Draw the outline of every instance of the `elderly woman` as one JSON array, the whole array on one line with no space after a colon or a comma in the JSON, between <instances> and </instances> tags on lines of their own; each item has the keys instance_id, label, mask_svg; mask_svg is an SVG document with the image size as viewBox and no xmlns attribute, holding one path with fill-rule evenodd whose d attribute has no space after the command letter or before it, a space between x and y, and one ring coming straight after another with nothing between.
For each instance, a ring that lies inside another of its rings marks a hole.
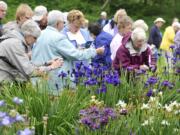
<instances>
[{"instance_id":1,"label":"elderly woman","mask_svg":"<svg viewBox=\"0 0 180 135\"><path fill-rule=\"evenodd\" d=\"M116 53L118 49L121 45L122 40L123 36L124 36L130 32L131 32L132 28L132 23L133 23L132 19L128 16L125 16L123 17L119 20L117 25L118 27L118 32L113 39L110 45L111 53L111 57L112 61L113 61L116 55Z\"/></svg>"},{"instance_id":2,"label":"elderly woman","mask_svg":"<svg viewBox=\"0 0 180 135\"><path fill-rule=\"evenodd\" d=\"M77 48L81 49L85 47L86 42L91 41L92 41L92 40L89 33L84 29L80 28L83 26L85 20L84 16L82 12L78 10L71 10L68 14L67 18L68 22L68 25L64 28L62 32L66 35L70 42Z\"/></svg>"},{"instance_id":3,"label":"elderly woman","mask_svg":"<svg viewBox=\"0 0 180 135\"><path fill-rule=\"evenodd\" d=\"M101 30L101 26L97 23L94 23L90 24L88 28L90 33L94 39L94 44L95 48L98 48L103 46L105 47L105 51L104 51L103 55L97 55L94 59L93 57L92 62L99 63L100 63L109 67L111 66L111 60L110 56L111 56L110 48L110 44L112 40L112 35L109 34L109 33L102 31Z\"/></svg>"},{"instance_id":4,"label":"elderly woman","mask_svg":"<svg viewBox=\"0 0 180 135\"><path fill-rule=\"evenodd\" d=\"M83 60L92 58L96 56L96 54L102 54L104 50L105 49L101 48L96 49L92 48L81 50L78 49L74 46L72 44L67 38L66 36L59 32L63 29L64 25L64 20L62 12L55 10L49 12L48 17L48 25L46 29L42 31L41 35L38 39L32 51L32 60L35 64L39 62L43 63L53 58L54 57L61 57L64 59L64 63L60 70L59 68L53 72L49 75L49 83L50 89L57 93L53 93L58 95L58 90L62 90L65 84L63 84L64 80L58 76L61 72L68 73L72 71L73 67L73 61L78 60ZM69 78L72 80L73 82L73 78Z\"/></svg>"},{"instance_id":5,"label":"elderly woman","mask_svg":"<svg viewBox=\"0 0 180 135\"><path fill-rule=\"evenodd\" d=\"M30 77L34 75L39 75L43 73L45 71L49 71L58 67L62 64L59 60L54 60L48 63L50 65L46 66L36 66L30 62L28 57L26 54L27 48L33 44L39 36L40 34L40 29L37 24L33 21L31 20L27 20L27 21L23 23L21 27L20 32L15 31L15 30L10 32L12 33L4 35L1 38L0 53L0 82L5 81L25 81L29 80Z\"/></svg>"},{"instance_id":6,"label":"elderly woman","mask_svg":"<svg viewBox=\"0 0 180 135\"><path fill-rule=\"evenodd\" d=\"M135 70L135 69L139 69L148 70L152 65L156 65L155 64L151 56L151 52L149 47L148 46L146 42L146 34L144 30L140 28L137 28L132 31L132 34L129 34L123 38L122 43L122 44L118 50L114 62L113 60L113 65L116 70L120 70L120 68L126 69L129 67Z\"/></svg>"},{"instance_id":7,"label":"elderly woman","mask_svg":"<svg viewBox=\"0 0 180 135\"><path fill-rule=\"evenodd\" d=\"M23 23L27 20L32 18L33 14L33 12L31 8L28 4L20 4L17 9L16 12L16 20L11 22L9 22L3 26L3 34L7 34L5 33L10 32L13 30L21 31L20 30L20 28Z\"/></svg>"},{"instance_id":8,"label":"elderly woman","mask_svg":"<svg viewBox=\"0 0 180 135\"><path fill-rule=\"evenodd\" d=\"M110 34L114 37L118 32L117 24L119 20L121 20L122 17L127 16L126 10L124 9L119 9L115 14L113 20L110 21L110 23L106 24L103 29L103 31L104 31Z\"/></svg>"}]
</instances>

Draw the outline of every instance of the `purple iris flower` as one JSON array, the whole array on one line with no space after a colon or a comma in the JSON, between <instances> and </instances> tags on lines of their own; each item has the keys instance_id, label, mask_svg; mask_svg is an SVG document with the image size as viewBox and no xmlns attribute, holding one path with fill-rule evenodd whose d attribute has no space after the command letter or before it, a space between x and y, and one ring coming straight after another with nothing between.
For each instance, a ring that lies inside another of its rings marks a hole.
<instances>
[{"instance_id":1,"label":"purple iris flower","mask_svg":"<svg viewBox=\"0 0 180 135\"><path fill-rule=\"evenodd\" d=\"M34 135L35 134L34 130L29 130L31 129L27 128L26 129L18 131L17 134L18 135Z\"/></svg>"},{"instance_id":2,"label":"purple iris flower","mask_svg":"<svg viewBox=\"0 0 180 135\"><path fill-rule=\"evenodd\" d=\"M0 100L0 107L2 106L6 106L4 105L6 104L4 100Z\"/></svg>"},{"instance_id":3,"label":"purple iris flower","mask_svg":"<svg viewBox=\"0 0 180 135\"><path fill-rule=\"evenodd\" d=\"M147 93L146 95L147 97L151 97L153 94L153 92L151 88Z\"/></svg>"},{"instance_id":4,"label":"purple iris flower","mask_svg":"<svg viewBox=\"0 0 180 135\"><path fill-rule=\"evenodd\" d=\"M170 48L173 49L175 48L175 45L171 45Z\"/></svg>"},{"instance_id":5,"label":"purple iris flower","mask_svg":"<svg viewBox=\"0 0 180 135\"><path fill-rule=\"evenodd\" d=\"M152 85L156 84L158 81L159 80L155 77L149 77L145 84L145 86Z\"/></svg>"},{"instance_id":6,"label":"purple iris flower","mask_svg":"<svg viewBox=\"0 0 180 135\"><path fill-rule=\"evenodd\" d=\"M174 86L172 83L167 80L164 81L160 84L165 87L169 87L167 88L172 89Z\"/></svg>"},{"instance_id":7,"label":"purple iris flower","mask_svg":"<svg viewBox=\"0 0 180 135\"><path fill-rule=\"evenodd\" d=\"M66 73L62 71L61 72L58 76L59 77L63 77L61 78L67 77L67 73Z\"/></svg>"},{"instance_id":8,"label":"purple iris flower","mask_svg":"<svg viewBox=\"0 0 180 135\"><path fill-rule=\"evenodd\" d=\"M23 99L17 98L19 97L14 97L13 100L14 103L18 105L22 104L23 103Z\"/></svg>"},{"instance_id":9,"label":"purple iris flower","mask_svg":"<svg viewBox=\"0 0 180 135\"><path fill-rule=\"evenodd\" d=\"M26 120L23 118L24 117L19 114L17 114L15 120L18 122L24 122Z\"/></svg>"},{"instance_id":10,"label":"purple iris flower","mask_svg":"<svg viewBox=\"0 0 180 135\"><path fill-rule=\"evenodd\" d=\"M8 126L12 124L11 122L11 118L9 116L5 116L1 121L1 124L4 126Z\"/></svg>"},{"instance_id":11,"label":"purple iris flower","mask_svg":"<svg viewBox=\"0 0 180 135\"><path fill-rule=\"evenodd\" d=\"M109 120L115 118L116 115L114 110L112 108L108 108L100 107L100 108L95 106L91 106L88 108L80 111L80 113L79 113L81 117L80 122L84 125L88 127L92 130L94 130L99 129L99 128L108 124Z\"/></svg>"},{"instance_id":12,"label":"purple iris flower","mask_svg":"<svg viewBox=\"0 0 180 135\"><path fill-rule=\"evenodd\" d=\"M0 119L6 116L8 114L5 112L1 112L0 110Z\"/></svg>"},{"instance_id":13,"label":"purple iris flower","mask_svg":"<svg viewBox=\"0 0 180 135\"><path fill-rule=\"evenodd\" d=\"M99 94L102 93L106 93L107 92L107 88L105 84L104 84L100 87L102 88L97 89L97 93Z\"/></svg>"}]
</instances>

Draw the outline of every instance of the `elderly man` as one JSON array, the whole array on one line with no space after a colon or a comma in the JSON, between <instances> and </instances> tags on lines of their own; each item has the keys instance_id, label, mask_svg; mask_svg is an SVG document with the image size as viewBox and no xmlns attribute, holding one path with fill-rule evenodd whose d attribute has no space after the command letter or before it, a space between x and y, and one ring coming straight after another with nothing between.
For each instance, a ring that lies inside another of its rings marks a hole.
<instances>
[{"instance_id":1,"label":"elderly man","mask_svg":"<svg viewBox=\"0 0 180 135\"><path fill-rule=\"evenodd\" d=\"M97 22L101 27L102 28L107 24L109 20L107 18L107 13L105 11L101 12L100 16L101 15L99 20Z\"/></svg>"},{"instance_id":2,"label":"elderly man","mask_svg":"<svg viewBox=\"0 0 180 135\"><path fill-rule=\"evenodd\" d=\"M41 31L37 24L33 21L32 20L28 20L22 24L21 28L21 32L14 30L10 33L2 36L0 40L2 41L0 47L0 82L7 81L24 81L22 82L29 80L30 77L34 75L39 75L43 73L45 71L49 71L58 67L62 64L59 60L53 60L48 63L48 66L36 66L30 62L28 56L26 55L28 48L28 46L31 46L36 40L39 36ZM38 63L39 65L43 63Z\"/></svg>"},{"instance_id":3,"label":"elderly man","mask_svg":"<svg viewBox=\"0 0 180 135\"><path fill-rule=\"evenodd\" d=\"M48 13L47 8L41 5L36 7L35 6L34 12L34 16L31 18L35 21L36 21L41 29L42 30L46 28L47 24L47 15Z\"/></svg>"},{"instance_id":4,"label":"elderly man","mask_svg":"<svg viewBox=\"0 0 180 135\"><path fill-rule=\"evenodd\" d=\"M3 30L1 20L5 17L7 9L7 5L4 1L0 1L0 36L2 36L2 28Z\"/></svg>"},{"instance_id":5,"label":"elderly man","mask_svg":"<svg viewBox=\"0 0 180 135\"><path fill-rule=\"evenodd\" d=\"M150 31L149 39L148 40L148 44L152 45L152 44L156 46L157 49L159 49L161 41L162 41L162 35L160 31L160 29L163 25L165 22L166 21L162 18L157 18L154 22L154 27L153 25Z\"/></svg>"},{"instance_id":6,"label":"elderly man","mask_svg":"<svg viewBox=\"0 0 180 135\"><path fill-rule=\"evenodd\" d=\"M120 68L127 69L127 68L131 68L135 70L138 69L148 70L150 66L155 66L155 63L153 59L152 58L150 49L147 44L146 41L146 34L144 30L140 28L137 28L132 31L132 34L129 34L125 36L122 40L122 44L118 50L116 54L115 60L113 61L113 65L116 70L120 70Z\"/></svg>"},{"instance_id":7,"label":"elderly man","mask_svg":"<svg viewBox=\"0 0 180 135\"><path fill-rule=\"evenodd\" d=\"M41 35L38 39L32 51L32 60L34 63L41 62L43 63L53 58L54 57L63 57L64 61L64 64L62 68L55 71L56 72L51 72L51 75L49 75L49 83L51 90L56 90L56 91L63 88L63 80L61 80L58 76L61 72L62 71L66 73L71 72L73 67L73 61L76 60L83 60L91 58L96 56L96 54L102 54L104 50L104 48L100 48L96 49L92 48L81 50L78 49L74 46L72 44L67 38L66 36L59 32L60 31L62 30L64 26L64 22L63 15L60 11L54 10L48 13L48 25L46 29L42 31Z\"/></svg>"}]
</instances>

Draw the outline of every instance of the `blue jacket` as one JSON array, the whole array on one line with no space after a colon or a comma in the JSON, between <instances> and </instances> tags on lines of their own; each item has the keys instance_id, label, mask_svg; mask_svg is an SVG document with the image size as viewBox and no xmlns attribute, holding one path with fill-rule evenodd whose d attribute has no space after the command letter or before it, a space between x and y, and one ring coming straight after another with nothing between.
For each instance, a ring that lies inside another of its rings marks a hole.
<instances>
[{"instance_id":1,"label":"blue jacket","mask_svg":"<svg viewBox=\"0 0 180 135\"><path fill-rule=\"evenodd\" d=\"M66 36L61 33L56 29L50 26L46 26L48 27L44 30L42 32L36 43L33 48L32 53L32 62L34 62L36 64L41 64L46 62L50 60L58 57L62 57L64 61L64 63L62 67L52 71L50 71L48 78L49 89L54 90L62 90L64 85L65 85L62 79L57 76L63 71L64 73L71 72L73 67L73 61L78 60L82 60L89 59L96 56L96 52L95 48L91 48L83 50L79 50L74 47L71 42L70 43ZM73 81L73 78L70 78L71 81Z\"/></svg>"},{"instance_id":2,"label":"blue jacket","mask_svg":"<svg viewBox=\"0 0 180 135\"><path fill-rule=\"evenodd\" d=\"M94 58L93 59L92 61L97 63L101 63L105 65L109 65L110 67L111 63L111 57L110 44L112 40L113 36L106 32L102 31L96 38L94 41L95 48L98 48L104 46L105 48L104 54L102 55L98 55Z\"/></svg>"},{"instance_id":3,"label":"blue jacket","mask_svg":"<svg viewBox=\"0 0 180 135\"><path fill-rule=\"evenodd\" d=\"M149 43L150 45L153 44L157 47L155 48L159 48L160 46L160 44L162 40L162 35L160 31L156 25L155 25L151 28L150 33L148 41L148 45Z\"/></svg>"}]
</instances>

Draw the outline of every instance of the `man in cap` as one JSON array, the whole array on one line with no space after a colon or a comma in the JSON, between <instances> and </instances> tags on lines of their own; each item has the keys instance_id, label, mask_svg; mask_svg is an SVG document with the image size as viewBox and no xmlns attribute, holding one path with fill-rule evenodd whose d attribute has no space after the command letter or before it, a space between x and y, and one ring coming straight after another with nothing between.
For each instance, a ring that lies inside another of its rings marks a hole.
<instances>
[{"instance_id":1,"label":"man in cap","mask_svg":"<svg viewBox=\"0 0 180 135\"><path fill-rule=\"evenodd\" d=\"M154 22L154 26L151 27L153 28L151 28L149 37L148 44L152 45L152 44L156 46L157 49L159 49L161 41L162 41L162 33L161 35L160 29L165 22L166 21L162 18L157 18Z\"/></svg>"},{"instance_id":2,"label":"man in cap","mask_svg":"<svg viewBox=\"0 0 180 135\"><path fill-rule=\"evenodd\" d=\"M101 27L102 28L108 23L107 14L104 10L102 13L101 11L101 13L100 16L101 14L99 21L98 19L98 23Z\"/></svg>"},{"instance_id":3,"label":"man in cap","mask_svg":"<svg viewBox=\"0 0 180 135\"><path fill-rule=\"evenodd\" d=\"M47 15L48 13L47 8L41 5L39 6L37 6L34 10L34 17L33 15L32 19L37 22L41 30L45 29L47 25Z\"/></svg>"}]
</instances>

